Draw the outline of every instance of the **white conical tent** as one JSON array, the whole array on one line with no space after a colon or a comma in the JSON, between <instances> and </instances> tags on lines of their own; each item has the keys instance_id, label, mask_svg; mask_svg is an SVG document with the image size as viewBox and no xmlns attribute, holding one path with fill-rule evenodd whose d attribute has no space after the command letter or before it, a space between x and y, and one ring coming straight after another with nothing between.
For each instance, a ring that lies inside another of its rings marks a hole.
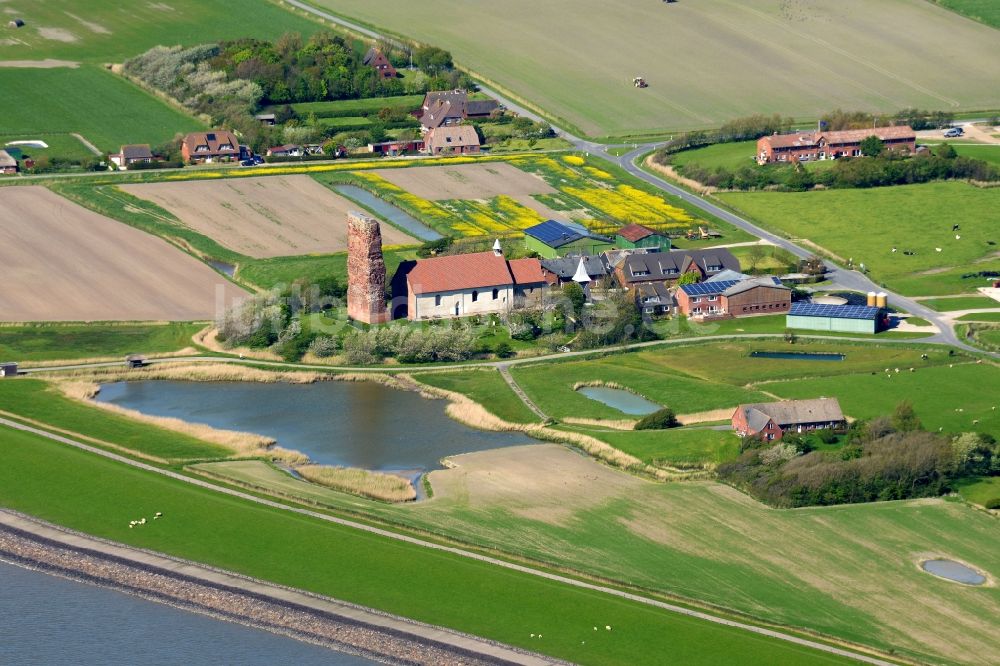
<instances>
[{"instance_id":1,"label":"white conical tent","mask_svg":"<svg viewBox=\"0 0 1000 666\"><path fill-rule=\"evenodd\" d=\"M584 265L584 258L581 257L575 273L573 277L573 281L581 284L581 285L589 283L591 279Z\"/></svg>"},{"instance_id":2,"label":"white conical tent","mask_svg":"<svg viewBox=\"0 0 1000 666\"><path fill-rule=\"evenodd\" d=\"M502 255L502 248L498 237L493 244L493 250L495 255L500 256Z\"/></svg>"}]
</instances>

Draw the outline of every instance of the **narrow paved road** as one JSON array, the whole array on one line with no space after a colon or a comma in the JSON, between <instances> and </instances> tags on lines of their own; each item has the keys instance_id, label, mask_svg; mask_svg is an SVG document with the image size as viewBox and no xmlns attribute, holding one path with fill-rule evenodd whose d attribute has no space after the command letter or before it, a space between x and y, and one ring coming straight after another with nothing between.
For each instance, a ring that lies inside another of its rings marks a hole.
<instances>
[{"instance_id":1,"label":"narrow paved road","mask_svg":"<svg viewBox=\"0 0 1000 666\"><path fill-rule=\"evenodd\" d=\"M363 531L397 541L470 559L582 589L603 593L663 610L785 641L827 653L854 659L861 662L881 666L896 666L890 662L847 649L835 647L782 632L721 617L620 590L532 568L459 548L428 541L415 537L303 508L287 505L228 488L217 486L201 479L190 477L91 446L76 440L0 417L0 426L34 434L138 469L168 477L172 479L282 511L298 514Z\"/></svg>"}]
</instances>

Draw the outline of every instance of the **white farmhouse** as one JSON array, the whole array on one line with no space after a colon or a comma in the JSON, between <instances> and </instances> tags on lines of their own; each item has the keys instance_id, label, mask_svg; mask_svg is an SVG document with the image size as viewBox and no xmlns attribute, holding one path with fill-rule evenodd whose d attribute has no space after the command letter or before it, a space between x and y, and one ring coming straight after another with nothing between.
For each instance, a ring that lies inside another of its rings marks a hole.
<instances>
[{"instance_id":1,"label":"white farmhouse","mask_svg":"<svg viewBox=\"0 0 1000 666\"><path fill-rule=\"evenodd\" d=\"M540 299L546 280L539 261L535 259L506 260L497 246L493 251L431 258L417 261L406 275L407 303L407 318L413 321L506 312L524 303Z\"/></svg>"}]
</instances>

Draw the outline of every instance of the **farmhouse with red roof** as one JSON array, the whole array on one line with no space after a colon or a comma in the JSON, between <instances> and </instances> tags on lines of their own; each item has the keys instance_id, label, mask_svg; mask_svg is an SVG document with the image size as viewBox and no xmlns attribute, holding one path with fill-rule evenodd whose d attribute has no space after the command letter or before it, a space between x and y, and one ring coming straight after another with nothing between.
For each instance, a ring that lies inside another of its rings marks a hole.
<instances>
[{"instance_id":1,"label":"farmhouse with red roof","mask_svg":"<svg viewBox=\"0 0 1000 666\"><path fill-rule=\"evenodd\" d=\"M498 242L492 251L430 258L401 264L393 281L394 318L405 316L412 321L506 312L514 308L538 302L547 283L543 269L538 259L505 260ZM405 287L405 315L402 306L403 294L398 292Z\"/></svg>"},{"instance_id":2,"label":"farmhouse with red roof","mask_svg":"<svg viewBox=\"0 0 1000 666\"><path fill-rule=\"evenodd\" d=\"M763 137L758 140L756 159L759 164L837 159L843 157L856 157L861 155L860 143L869 136L876 136L883 142L885 149L913 153L915 149L916 134L910 126L895 126L869 129L817 132L802 132L790 134L779 134Z\"/></svg>"}]
</instances>

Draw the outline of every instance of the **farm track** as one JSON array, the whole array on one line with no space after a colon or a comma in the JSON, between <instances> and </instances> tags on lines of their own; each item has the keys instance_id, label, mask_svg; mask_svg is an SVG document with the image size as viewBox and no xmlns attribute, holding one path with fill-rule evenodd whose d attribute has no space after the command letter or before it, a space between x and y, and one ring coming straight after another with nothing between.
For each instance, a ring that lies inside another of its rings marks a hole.
<instances>
[{"instance_id":1,"label":"farm track","mask_svg":"<svg viewBox=\"0 0 1000 666\"><path fill-rule=\"evenodd\" d=\"M617 353L659 346L673 346L707 342L758 339L783 340L783 334L756 333L751 334L723 335L648 341L598 349L565 352L500 361L485 361L447 366L431 366L424 368L403 368L396 366L364 367L292 363L231 356L203 356L197 355L147 358L146 364L179 363L214 363L237 364L294 370L315 370L333 372L375 373L426 372L472 368L498 368L505 366L542 363L559 360ZM919 344L943 344L935 335L924 338L888 338L873 340L869 338L814 335L798 335L800 341L819 340L837 342L860 342L896 345ZM118 367L122 366L122 361L110 361L20 368L21 374L32 374ZM1000 359L1000 355L969 347L972 352Z\"/></svg>"},{"instance_id":2,"label":"farm track","mask_svg":"<svg viewBox=\"0 0 1000 666\"><path fill-rule=\"evenodd\" d=\"M466 558L578 588L606 594L659 609L772 638L865 663L880 666L897 666L893 663L871 655L825 644L790 634L718 616L625 591L537 569L451 546L440 544L366 524L302 508L287 505L229 488L220 487L206 481L144 463L82 443L76 440L0 417L0 426L33 434L139 469L270 508L306 516L401 542Z\"/></svg>"}]
</instances>

